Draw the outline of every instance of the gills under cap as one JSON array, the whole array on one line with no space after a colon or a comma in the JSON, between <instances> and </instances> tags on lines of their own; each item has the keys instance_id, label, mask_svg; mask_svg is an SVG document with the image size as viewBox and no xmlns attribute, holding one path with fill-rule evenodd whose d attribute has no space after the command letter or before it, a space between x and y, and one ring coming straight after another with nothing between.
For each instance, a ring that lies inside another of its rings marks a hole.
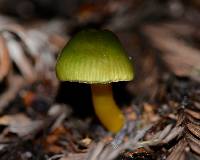
<instances>
[{"instance_id":1,"label":"gills under cap","mask_svg":"<svg viewBox=\"0 0 200 160\"><path fill-rule=\"evenodd\" d=\"M79 32L68 42L61 52L57 60L56 67L56 73L58 78L63 81L70 81L86 83L92 84L93 83L107 83L121 81L128 81L133 79L134 75L133 66L125 52L125 51L119 40L112 32L107 30L102 30L88 29Z\"/></svg>"}]
</instances>

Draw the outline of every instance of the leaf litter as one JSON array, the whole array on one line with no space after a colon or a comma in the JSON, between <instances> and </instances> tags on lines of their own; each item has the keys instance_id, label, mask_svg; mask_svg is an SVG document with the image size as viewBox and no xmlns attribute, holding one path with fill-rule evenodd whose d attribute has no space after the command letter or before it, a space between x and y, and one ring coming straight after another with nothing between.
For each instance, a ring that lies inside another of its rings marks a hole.
<instances>
[{"instance_id":1,"label":"leaf litter","mask_svg":"<svg viewBox=\"0 0 200 160\"><path fill-rule=\"evenodd\" d=\"M70 15L68 19L39 20L33 21L29 24L23 23L16 18L1 16L0 33L0 139L0 160L83 160L114 160L159 159L176 160L199 159L200 151L200 92L199 43L200 37L198 19L193 17L200 17L198 1L190 1L188 7L185 2L170 0L164 3L157 1L153 3L145 1L137 2L125 1L118 1L100 2L92 4L88 3L80 5L75 14ZM135 61L136 75L136 80L127 84L119 84L125 86L131 97L129 103L122 103L122 109L127 119L127 124L117 135L113 135L102 128L97 119L91 114L85 118L75 114L72 105L57 101L60 90L60 84L55 75L54 67L59 51L77 29L88 25L91 23L96 24L100 28L105 28L115 31L124 44L130 57ZM167 17L161 21L159 16ZM179 7L178 11L173 7ZM104 6L103 11L100 6Z\"/></svg>"}]
</instances>

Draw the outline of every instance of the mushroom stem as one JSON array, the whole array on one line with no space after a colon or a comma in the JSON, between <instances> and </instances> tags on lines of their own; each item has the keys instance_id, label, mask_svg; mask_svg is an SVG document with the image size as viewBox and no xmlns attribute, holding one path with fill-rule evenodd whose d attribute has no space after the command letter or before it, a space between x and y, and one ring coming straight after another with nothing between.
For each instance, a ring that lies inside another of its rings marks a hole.
<instances>
[{"instance_id":1,"label":"mushroom stem","mask_svg":"<svg viewBox=\"0 0 200 160\"><path fill-rule=\"evenodd\" d=\"M123 126L125 121L124 115L122 113L116 104L113 98L112 89L112 88L111 84L92 84L91 86L92 92L93 104L97 115L102 124L110 131L114 133L118 132Z\"/></svg>"}]
</instances>

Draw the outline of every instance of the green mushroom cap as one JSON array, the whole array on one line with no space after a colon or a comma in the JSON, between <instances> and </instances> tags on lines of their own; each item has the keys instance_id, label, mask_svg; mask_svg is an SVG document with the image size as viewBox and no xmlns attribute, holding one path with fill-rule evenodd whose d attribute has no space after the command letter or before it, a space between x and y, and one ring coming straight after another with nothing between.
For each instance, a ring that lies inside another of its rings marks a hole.
<instances>
[{"instance_id":1,"label":"green mushroom cap","mask_svg":"<svg viewBox=\"0 0 200 160\"><path fill-rule=\"evenodd\" d=\"M133 66L125 52L125 51L119 40L112 32L107 30L102 30L88 29L79 32L68 42L61 52L57 60L56 67L56 73L58 78L62 81L69 81L87 83L91 84L96 83L106 83L122 81L129 81L133 79L134 75Z\"/></svg>"}]
</instances>

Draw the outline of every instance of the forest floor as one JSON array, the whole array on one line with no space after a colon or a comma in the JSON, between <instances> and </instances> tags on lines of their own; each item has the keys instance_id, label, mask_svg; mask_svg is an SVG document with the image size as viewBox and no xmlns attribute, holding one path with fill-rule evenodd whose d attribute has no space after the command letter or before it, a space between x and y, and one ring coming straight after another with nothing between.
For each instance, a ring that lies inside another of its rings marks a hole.
<instances>
[{"instance_id":1,"label":"forest floor","mask_svg":"<svg viewBox=\"0 0 200 160\"><path fill-rule=\"evenodd\" d=\"M55 10L53 1L46 6L45 1L33 1L27 2L20 0L18 4L11 0L7 3L1 2L0 8L3 8L0 17L0 118L0 160L7 160L129 160L200 160L200 154L200 29L200 4L198 0L185 1L177 0L170 0L163 2L158 0L150 1L119 1L95 1L86 2L72 1L63 8L63 0L59 1ZM107 29L111 30L117 34L128 54L134 62L135 74L135 80L128 82L113 83L113 88L115 100L120 106L127 120L126 126L116 135L112 134L103 128L94 113L89 85L69 82L59 82L55 74L55 63L60 50L76 32L85 27ZM44 2L43 7L39 2Z\"/></svg>"}]
</instances>

